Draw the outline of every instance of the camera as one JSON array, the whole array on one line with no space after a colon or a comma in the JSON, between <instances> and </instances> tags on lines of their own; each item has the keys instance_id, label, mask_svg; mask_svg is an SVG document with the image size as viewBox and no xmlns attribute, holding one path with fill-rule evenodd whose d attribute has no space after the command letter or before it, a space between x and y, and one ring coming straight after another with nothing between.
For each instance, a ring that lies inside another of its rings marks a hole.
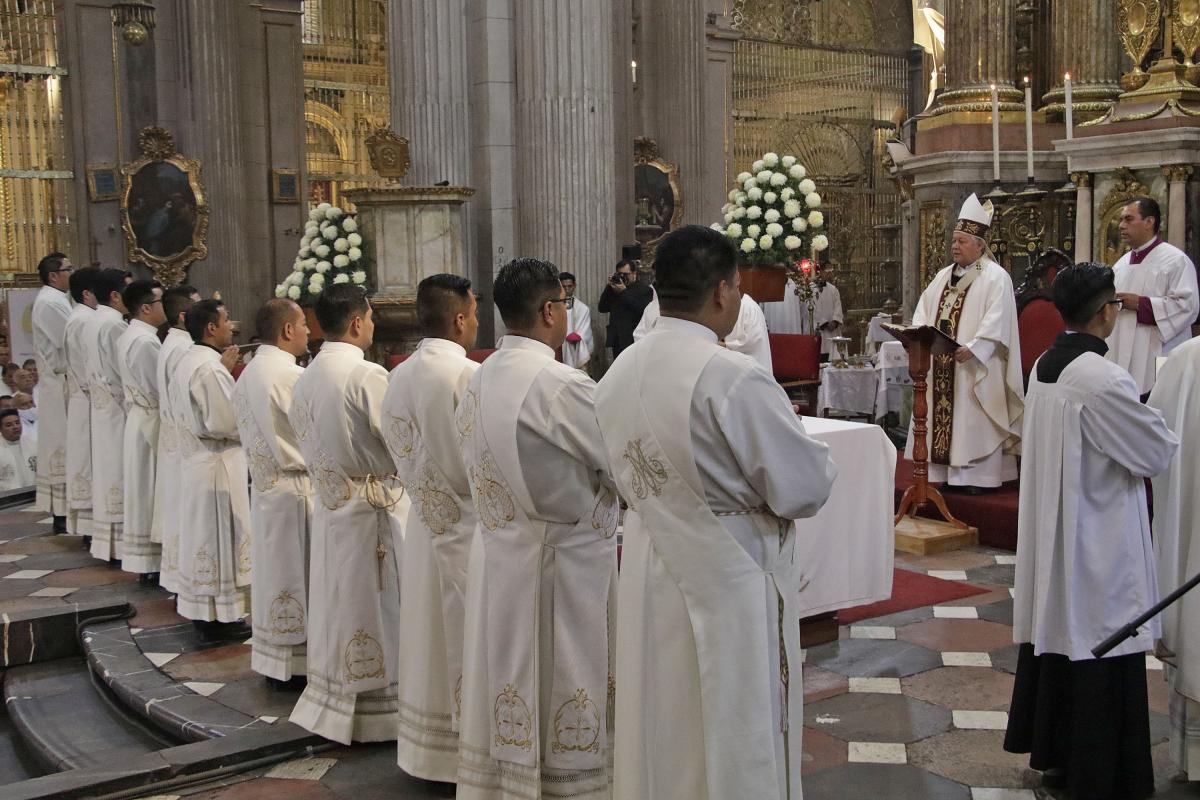
<instances>
[{"instance_id":1,"label":"camera","mask_svg":"<svg viewBox=\"0 0 1200 800\"><path fill-rule=\"evenodd\" d=\"M610 277L609 282L612 283L627 284L630 276L627 274L619 272L614 272Z\"/></svg>"}]
</instances>

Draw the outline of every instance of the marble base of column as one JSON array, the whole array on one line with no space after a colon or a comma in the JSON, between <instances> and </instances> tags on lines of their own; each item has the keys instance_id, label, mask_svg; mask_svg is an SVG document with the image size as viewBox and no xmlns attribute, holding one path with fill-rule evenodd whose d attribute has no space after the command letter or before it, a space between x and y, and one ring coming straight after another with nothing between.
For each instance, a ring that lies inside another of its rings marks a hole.
<instances>
[{"instance_id":1,"label":"marble base of column","mask_svg":"<svg viewBox=\"0 0 1200 800\"><path fill-rule=\"evenodd\" d=\"M1192 167L1185 165L1172 165L1161 169L1169 181L1168 206L1166 213L1167 242L1181 249L1185 248L1186 238L1186 193L1188 176L1192 173Z\"/></svg>"}]
</instances>

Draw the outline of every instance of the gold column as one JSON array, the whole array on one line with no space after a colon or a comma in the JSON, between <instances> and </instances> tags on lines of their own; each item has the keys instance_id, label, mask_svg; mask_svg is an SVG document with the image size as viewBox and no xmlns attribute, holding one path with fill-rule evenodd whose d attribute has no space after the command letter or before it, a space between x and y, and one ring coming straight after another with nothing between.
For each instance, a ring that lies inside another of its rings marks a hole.
<instances>
[{"instance_id":1,"label":"gold column","mask_svg":"<svg viewBox=\"0 0 1200 800\"><path fill-rule=\"evenodd\" d=\"M1015 20L1016 0L946 0L946 91L939 96L938 107L931 113L938 114L959 111L991 111L991 84L996 84L1003 110L1022 110L1023 92L1017 88L1015 78Z\"/></svg>"},{"instance_id":2,"label":"gold column","mask_svg":"<svg viewBox=\"0 0 1200 800\"><path fill-rule=\"evenodd\" d=\"M1054 33L1050 89L1042 100L1048 113L1062 115L1065 109L1064 73L1071 73L1074 120L1076 124L1101 116L1108 111L1121 91L1120 43L1116 32L1115 3L1092 0L1052 0L1050 10L1051 29Z\"/></svg>"}]
</instances>

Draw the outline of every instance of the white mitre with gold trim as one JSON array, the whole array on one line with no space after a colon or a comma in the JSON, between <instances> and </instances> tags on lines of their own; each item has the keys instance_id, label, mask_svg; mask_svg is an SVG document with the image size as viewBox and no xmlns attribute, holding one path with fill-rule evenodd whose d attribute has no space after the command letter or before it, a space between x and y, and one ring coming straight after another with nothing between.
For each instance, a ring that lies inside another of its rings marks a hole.
<instances>
[{"instance_id":1,"label":"white mitre with gold trim","mask_svg":"<svg viewBox=\"0 0 1200 800\"><path fill-rule=\"evenodd\" d=\"M962 207L954 230L963 232L985 241L993 219L994 211L991 200L981 203L976 194L972 193L964 202Z\"/></svg>"}]
</instances>

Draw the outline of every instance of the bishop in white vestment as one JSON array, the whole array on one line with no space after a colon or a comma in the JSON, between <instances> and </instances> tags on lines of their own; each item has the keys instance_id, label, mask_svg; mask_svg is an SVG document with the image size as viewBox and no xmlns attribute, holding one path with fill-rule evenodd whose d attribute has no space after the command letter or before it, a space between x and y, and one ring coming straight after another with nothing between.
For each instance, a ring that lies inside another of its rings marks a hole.
<instances>
[{"instance_id":1,"label":"bishop in white vestment","mask_svg":"<svg viewBox=\"0 0 1200 800\"><path fill-rule=\"evenodd\" d=\"M769 373L773 374L773 368L766 319L761 308L749 295L743 294L740 302L738 318L733 328L722 340L722 344L731 350L749 355L760 363ZM661 314L657 293L644 311L642 319L634 333L635 342L645 337L654 327Z\"/></svg>"},{"instance_id":2,"label":"bishop in white vestment","mask_svg":"<svg viewBox=\"0 0 1200 800\"><path fill-rule=\"evenodd\" d=\"M985 207L972 194L964 205L957 224L951 250L955 263L941 270L922 294L912 317L912 326L928 325L937 327L962 345L955 354L934 357L930 373L928 395L929 480L974 491L998 486L1017 477L1016 457L1020 449L1023 384L1016 308L1011 278L986 252L985 239L992 215L990 200ZM905 455L912 460L913 433L910 429Z\"/></svg>"},{"instance_id":3,"label":"bishop in white vestment","mask_svg":"<svg viewBox=\"0 0 1200 800\"><path fill-rule=\"evenodd\" d=\"M36 445L31 445L29 440L24 438L19 413L16 409L6 409L0 412L0 488L0 492L33 486L35 481Z\"/></svg>"},{"instance_id":4,"label":"bishop in white vestment","mask_svg":"<svg viewBox=\"0 0 1200 800\"><path fill-rule=\"evenodd\" d=\"M1054 301L1069 328L1037 362L1030 379L1024 426L1013 635L1020 648L1005 745L1009 752L1030 753L1030 765L1069 785L1074 797L1139 799L1153 790L1145 657L1160 634L1157 617L1101 659L1094 658L1090 650L1159 599L1143 479L1166 470L1179 444L1159 412L1140 403L1136 384L1125 370L1105 359L1105 338L1117 320L1113 273L1106 265L1082 264L1060 270L1054 285Z\"/></svg>"},{"instance_id":5,"label":"bishop in white vestment","mask_svg":"<svg viewBox=\"0 0 1200 800\"><path fill-rule=\"evenodd\" d=\"M580 371L554 361L554 350L566 336L565 294L552 264L527 257L503 266L494 283L493 296L508 332L501 346L472 376L456 418L479 525L472 548L467 579L458 800L502 800L550 797L609 798L612 732L610 618L616 574L617 497L607 483L607 460L593 408L594 382Z\"/></svg>"},{"instance_id":6,"label":"bishop in white vestment","mask_svg":"<svg viewBox=\"0 0 1200 800\"><path fill-rule=\"evenodd\" d=\"M181 357L170 380L169 390L178 428L180 457L178 575L177 613L197 622L237 623L247 615L252 569L246 459L242 450L232 398L234 381L231 370L237 359L238 349L232 346L232 326L224 306L218 300L203 300L189 308L185 321L194 343Z\"/></svg>"},{"instance_id":7,"label":"bishop in white vestment","mask_svg":"<svg viewBox=\"0 0 1200 800\"><path fill-rule=\"evenodd\" d=\"M1191 327L1196 320L1200 305L1196 269L1192 261L1183 251L1159 238L1161 215L1157 202L1148 198L1136 198L1124 207L1119 223L1122 240L1133 248L1114 265L1117 294L1122 301L1122 312L1108 341L1109 349L1107 357L1130 372L1143 396L1154 387L1157 357L1168 354L1177 346L1191 337Z\"/></svg>"},{"instance_id":8,"label":"bishop in white vestment","mask_svg":"<svg viewBox=\"0 0 1200 800\"><path fill-rule=\"evenodd\" d=\"M461 694L464 604L469 553L477 522L455 422L455 411L463 402L469 380L480 365L465 356L474 344L477 327L476 304L469 280L455 275L434 275L421 280L417 296L418 317L425 335L414 354L392 371L384 401L383 427L389 451L412 502L406 524L401 583L400 628L403 655L398 664L399 701L398 763L407 773L429 780L455 782L458 765L458 735Z\"/></svg>"},{"instance_id":9,"label":"bishop in white vestment","mask_svg":"<svg viewBox=\"0 0 1200 800\"><path fill-rule=\"evenodd\" d=\"M399 639L400 571L403 525L411 502L396 479L395 468L384 441L382 410L388 375L382 367L365 359L365 350L371 345L374 327L371 310L361 286L345 283L324 288L315 311L326 338L321 350L295 384L290 418L317 494L312 528L308 640L308 684L290 717L293 723L334 741L391 741L397 737L397 664L401 647Z\"/></svg>"},{"instance_id":10,"label":"bishop in white vestment","mask_svg":"<svg viewBox=\"0 0 1200 800\"><path fill-rule=\"evenodd\" d=\"M152 538L155 508L156 455L159 436L159 398L157 368L161 345L156 331L165 320L162 303L162 288L156 281L142 280L128 285L123 292L123 300L131 318L117 342L117 353L128 414L124 430L124 519L122 569L150 576L160 571L161 547Z\"/></svg>"},{"instance_id":11,"label":"bishop in white vestment","mask_svg":"<svg viewBox=\"0 0 1200 800\"><path fill-rule=\"evenodd\" d=\"M94 283L98 306L83 330L89 368L91 413L93 514L91 552L94 557L104 560L121 560L122 542L124 518L124 430L126 417L125 398L117 343L127 326L121 292L125 284L123 270L101 269Z\"/></svg>"},{"instance_id":12,"label":"bishop in white vestment","mask_svg":"<svg viewBox=\"0 0 1200 800\"><path fill-rule=\"evenodd\" d=\"M296 359L307 352L309 332L302 309L289 299L272 299L259 309L256 316L256 329L260 344L253 359L239 375L233 394L239 433L251 476L251 531L254 578L251 587L252 628L251 669L273 680L283 682L305 674L308 619L308 582L310 529L313 507L312 488L297 436L288 415L292 408L293 388L304 371Z\"/></svg>"},{"instance_id":13,"label":"bishop in white vestment","mask_svg":"<svg viewBox=\"0 0 1200 800\"><path fill-rule=\"evenodd\" d=\"M37 510L54 516L56 532L64 533L67 513L66 477L67 415L65 331L71 308L69 277L73 268L65 256L57 254L45 257L39 264L39 275L43 284L34 302L31 315L33 344L36 352L39 379L36 388L39 417L43 422L43 434L37 438Z\"/></svg>"},{"instance_id":14,"label":"bishop in white vestment","mask_svg":"<svg viewBox=\"0 0 1200 800\"><path fill-rule=\"evenodd\" d=\"M1168 469L1153 479L1154 514L1153 537L1160 593L1167 594L1200 572L1200 498L1196 495L1200 482L1200 337L1176 347L1159 372L1147 405L1161 412L1173 433L1184 443ZM1162 643L1172 656L1166 670L1171 692L1170 703L1172 760L1190 781L1200 781L1200 596L1194 589L1164 611L1161 617Z\"/></svg>"},{"instance_id":15,"label":"bishop in white vestment","mask_svg":"<svg viewBox=\"0 0 1200 800\"><path fill-rule=\"evenodd\" d=\"M576 295L576 277L570 273L564 271L560 276L560 280L569 298L567 313L568 334L562 347L563 363L586 371L593 349L593 337L590 310Z\"/></svg>"},{"instance_id":16,"label":"bishop in white vestment","mask_svg":"<svg viewBox=\"0 0 1200 800\"><path fill-rule=\"evenodd\" d=\"M772 800L801 797L802 664L798 625L804 565L794 563L794 519L815 515L828 498L836 472L826 446L808 437L783 390L761 366L746 356L717 346L736 321L739 294L735 251L724 236L696 225L671 233L656 251L655 271L665 310L655 329L612 366L597 390L596 411L618 489L627 502L617 618L615 799L626 800L749 798ZM697 264L691 256L703 247L714 255ZM710 268L701 280L680 278Z\"/></svg>"},{"instance_id":17,"label":"bishop in white vestment","mask_svg":"<svg viewBox=\"0 0 1200 800\"><path fill-rule=\"evenodd\" d=\"M73 535L90 536L92 523L91 405L89 397L91 379L85 330L97 304L93 289L94 280L99 273L99 268L89 267L75 270L70 277L70 291L75 303L68 318L64 333L65 353L68 366L67 379L67 481L68 503L67 530Z\"/></svg>"}]
</instances>

